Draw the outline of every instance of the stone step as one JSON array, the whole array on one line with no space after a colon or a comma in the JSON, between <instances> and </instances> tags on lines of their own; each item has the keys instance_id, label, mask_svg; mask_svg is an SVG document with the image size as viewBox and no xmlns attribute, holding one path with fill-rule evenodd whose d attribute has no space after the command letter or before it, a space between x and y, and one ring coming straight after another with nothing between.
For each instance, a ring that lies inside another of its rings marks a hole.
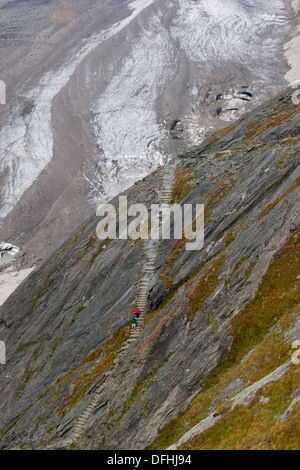
<instances>
[{"instance_id":1,"label":"stone step","mask_svg":"<svg viewBox=\"0 0 300 470\"><path fill-rule=\"evenodd\" d=\"M78 433L79 436L82 432L82 428L77 427L75 428L74 429L74 435L75 437Z\"/></svg>"}]
</instances>

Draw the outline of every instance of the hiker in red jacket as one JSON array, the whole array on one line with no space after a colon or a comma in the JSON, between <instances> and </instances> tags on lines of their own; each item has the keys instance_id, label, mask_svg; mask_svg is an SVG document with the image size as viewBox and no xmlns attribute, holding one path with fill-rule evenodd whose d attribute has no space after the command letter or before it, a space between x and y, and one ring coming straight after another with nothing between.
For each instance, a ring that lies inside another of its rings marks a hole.
<instances>
[{"instance_id":1,"label":"hiker in red jacket","mask_svg":"<svg viewBox=\"0 0 300 470\"><path fill-rule=\"evenodd\" d=\"M140 313L140 312L139 308L135 308L134 313L136 316L138 320Z\"/></svg>"}]
</instances>

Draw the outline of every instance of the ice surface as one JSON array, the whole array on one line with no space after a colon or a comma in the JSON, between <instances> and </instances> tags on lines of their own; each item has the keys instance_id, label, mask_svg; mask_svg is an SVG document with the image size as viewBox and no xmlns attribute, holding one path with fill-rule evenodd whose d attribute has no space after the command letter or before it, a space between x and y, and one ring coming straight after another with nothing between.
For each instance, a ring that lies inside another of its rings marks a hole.
<instances>
[{"instance_id":1,"label":"ice surface","mask_svg":"<svg viewBox=\"0 0 300 470\"><path fill-rule=\"evenodd\" d=\"M165 161L165 156L160 153L159 146L160 140L164 138L164 130L158 126L155 110L155 103L163 84L172 77L175 71L174 66L174 52L168 34L157 18L152 18L142 36L136 40L133 46L131 55L122 68L119 74L113 77L104 93L94 105L95 120L94 125L94 130L99 147L103 149L102 167L105 171L104 182L105 188L104 193L108 198L113 196L153 170ZM119 180L119 185L115 184Z\"/></svg>"},{"instance_id":2,"label":"ice surface","mask_svg":"<svg viewBox=\"0 0 300 470\"><path fill-rule=\"evenodd\" d=\"M126 18L105 31L94 35L83 48L61 67L44 75L38 86L26 95L26 99L34 101L35 105L33 112L25 117L14 118L11 123L0 130L0 172L11 169L1 190L0 220L10 212L26 190L37 178L45 166L51 161L53 154L53 132L51 122L51 111L53 99L68 82L80 62L101 43L124 28L145 8L151 4L153 0L142 0L129 3L132 13ZM19 111L15 108L14 115Z\"/></svg>"},{"instance_id":3,"label":"ice surface","mask_svg":"<svg viewBox=\"0 0 300 470\"><path fill-rule=\"evenodd\" d=\"M173 36L179 40L181 46L193 61L204 64L209 64L209 68L219 65L227 60L235 60L241 62L249 61L247 54L265 59L273 57L277 50L280 39L276 40L276 31L281 31L287 19L283 13L283 2L279 0L254 1L222 0L181 0L178 14L171 31ZM269 37L272 29L274 34L272 39Z\"/></svg>"}]
</instances>

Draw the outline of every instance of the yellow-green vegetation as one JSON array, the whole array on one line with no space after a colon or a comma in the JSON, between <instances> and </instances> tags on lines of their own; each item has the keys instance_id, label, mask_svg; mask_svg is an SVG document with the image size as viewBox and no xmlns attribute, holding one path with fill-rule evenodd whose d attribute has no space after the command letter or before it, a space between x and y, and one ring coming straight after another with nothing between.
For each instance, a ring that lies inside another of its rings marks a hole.
<instances>
[{"instance_id":1,"label":"yellow-green vegetation","mask_svg":"<svg viewBox=\"0 0 300 470\"><path fill-rule=\"evenodd\" d=\"M279 112L277 108L273 110L273 111L261 125L255 127L251 135L252 140L264 133L269 129L290 121L299 111L300 105L295 106L291 106L287 107L280 112Z\"/></svg>"},{"instance_id":2,"label":"yellow-green vegetation","mask_svg":"<svg viewBox=\"0 0 300 470\"><path fill-rule=\"evenodd\" d=\"M243 258L242 256L238 262L237 262L232 271L231 274L232 275L238 271L239 269L244 263L247 259L247 258L243 256Z\"/></svg>"},{"instance_id":3,"label":"yellow-green vegetation","mask_svg":"<svg viewBox=\"0 0 300 470\"><path fill-rule=\"evenodd\" d=\"M173 187L172 200L173 202L178 203L191 191L193 187L190 182L193 178L192 174L191 173L191 169L188 169L184 168L180 170L175 169L175 175Z\"/></svg>"},{"instance_id":4,"label":"yellow-green vegetation","mask_svg":"<svg viewBox=\"0 0 300 470\"><path fill-rule=\"evenodd\" d=\"M72 383L73 387L72 394L68 393L64 398L59 409L61 416L63 416L79 402L84 396L88 388L92 386L99 377L106 371L110 369L117 354L124 341L127 328L125 327L114 331L112 338L103 343L94 351L82 358L77 368L69 374L58 381L58 385L65 386L72 376L76 376ZM98 358L100 358L99 362L91 368L84 368L84 366L96 360ZM52 402L53 395L50 400Z\"/></svg>"},{"instance_id":5,"label":"yellow-green vegetation","mask_svg":"<svg viewBox=\"0 0 300 470\"><path fill-rule=\"evenodd\" d=\"M244 275L248 278L251 274L256 264L256 260L252 260L254 261L249 265L245 271Z\"/></svg>"},{"instance_id":6,"label":"yellow-green vegetation","mask_svg":"<svg viewBox=\"0 0 300 470\"><path fill-rule=\"evenodd\" d=\"M157 438L148 449L164 449L175 442L187 431L206 417L224 401L220 398L228 386L238 379L242 380L244 388L259 380L290 359L291 355L291 345L284 340L284 332L292 326L292 315L300 306L299 264L300 260L300 230L290 235L276 259L272 262L263 278L255 296L233 320L230 333L233 337L232 349L223 362L202 386L201 391L193 399L189 406L160 430ZM299 417L299 405L295 408L297 412L291 421L276 425L275 421L285 410L291 400L292 387L299 383L299 378L286 375L279 381L269 384L263 390L264 396L270 396L269 402L265 404L254 402L250 404L248 412L245 407L237 408L227 415L225 414L217 424L205 432L205 437L210 439L210 446L214 440L216 448L231 448L232 442L222 441L221 428L225 418L235 425L244 449L248 442L249 448L257 445L255 434L249 433L249 441L246 440L250 426L254 433L253 419L256 423L261 419L266 433L261 432L262 436L261 445L265 445L265 434L274 426L270 437L272 445L283 448L289 437L282 434L289 429L292 435L290 446L294 446L296 437L295 429L296 421ZM290 374L299 373L299 366L292 365ZM225 434L230 440L231 428L228 423ZM199 442L194 448L203 448ZM270 391L274 387L274 397ZM280 386L287 387L281 391ZM250 355L245 357L251 351Z\"/></svg>"},{"instance_id":7,"label":"yellow-green vegetation","mask_svg":"<svg viewBox=\"0 0 300 470\"><path fill-rule=\"evenodd\" d=\"M260 217L260 219L264 217L280 202L289 194L294 190L299 187L300 183L300 177L298 177L295 183L279 197L274 201L267 206L261 214Z\"/></svg>"},{"instance_id":8,"label":"yellow-green vegetation","mask_svg":"<svg viewBox=\"0 0 300 470\"><path fill-rule=\"evenodd\" d=\"M218 138L220 138L231 132L237 126L228 126L214 133L212 137L209 140L209 142L210 144L214 143L220 139Z\"/></svg>"},{"instance_id":9,"label":"yellow-green vegetation","mask_svg":"<svg viewBox=\"0 0 300 470\"><path fill-rule=\"evenodd\" d=\"M300 300L300 289L298 275L299 275L300 255L300 245L299 230L290 236L277 259L272 263L267 272L263 277L262 282L252 301L246 305L244 311L233 319L231 334L233 334L234 340L232 354L241 356L254 344L256 344L265 335L275 319L279 319L282 315L296 307Z\"/></svg>"},{"instance_id":10,"label":"yellow-green vegetation","mask_svg":"<svg viewBox=\"0 0 300 470\"><path fill-rule=\"evenodd\" d=\"M170 275L164 274L162 274L159 276L162 282L165 289L171 289L173 285L172 279Z\"/></svg>"},{"instance_id":11,"label":"yellow-green vegetation","mask_svg":"<svg viewBox=\"0 0 300 470\"><path fill-rule=\"evenodd\" d=\"M248 136L252 133L254 128L255 128L255 123L251 122L247 124L246 136Z\"/></svg>"},{"instance_id":12,"label":"yellow-green vegetation","mask_svg":"<svg viewBox=\"0 0 300 470\"><path fill-rule=\"evenodd\" d=\"M195 449L208 450L224 450L228 449L241 450L297 450L300 446L300 403L296 404L287 420L279 422L280 418L286 410L291 402L291 398L297 389L300 382L300 368L293 366L290 371L278 380L265 385L262 389L258 390L254 399L246 406L240 405L224 417L212 427L183 445L179 448L186 450ZM259 397L263 397L269 400L265 403L260 402Z\"/></svg>"},{"instance_id":13,"label":"yellow-green vegetation","mask_svg":"<svg viewBox=\"0 0 300 470\"><path fill-rule=\"evenodd\" d=\"M236 232L232 230L224 237L224 242L226 247L227 247L233 243L237 237L237 232Z\"/></svg>"},{"instance_id":14,"label":"yellow-green vegetation","mask_svg":"<svg viewBox=\"0 0 300 470\"><path fill-rule=\"evenodd\" d=\"M206 265L204 271L196 282L194 287L191 293L187 295L188 300L189 304L189 309L187 313L187 317L188 321L192 321L196 312L201 309L203 305L206 298L214 292L217 286L219 281L218 276L223 265L225 260L225 254L223 253Z\"/></svg>"}]
</instances>

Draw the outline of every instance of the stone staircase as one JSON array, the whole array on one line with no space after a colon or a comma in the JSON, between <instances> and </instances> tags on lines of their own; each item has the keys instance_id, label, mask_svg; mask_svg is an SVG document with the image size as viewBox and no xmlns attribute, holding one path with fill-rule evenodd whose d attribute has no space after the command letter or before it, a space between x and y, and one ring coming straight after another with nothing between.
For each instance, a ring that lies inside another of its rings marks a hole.
<instances>
[{"instance_id":1,"label":"stone staircase","mask_svg":"<svg viewBox=\"0 0 300 470\"><path fill-rule=\"evenodd\" d=\"M75 423L71 432L68 436L64 442L64 446L67 447L71 445L76 442L76 441L80 436L83 432L86 426L86 424L93 411L95 407L98 402L99 397L105 386L106 381L109 375L111 375L112 371L107 373L103 383L98 386L91 399L88 405L80 416Z\"/></svg>"},{"instance_id":2,"label":"stone staircase","mask_svg":"<svg viewBox=\"0 0 300 470\"><path fill-rule=\"evenodd\" d=\"M115 367L117 367L121 358L132 343L136 341L144 327L145 314L147 305L149 290L149 285L155 274L156 269L155 264L159 240L150 240L144 240L144 247L145 261L142 268L142 276L139 283L136 305L140 310L140 316L139 316L136 329L131 329L129 337L124 343L114 361L114 368L110 371L106 373L104 380L96 389L90 401L84 411L79 417L75 423L71 432L65 440L61 443L61 447L68 447L76 442L76 441L84 431L87 423L97 404L100 396L106 384L107 379L112 373ZM171 203L174 179L174 173L178 162L175 160L165 169L162 181L162 188L160 192L160 203L161 207L168 207Z\"/></svg>"}]
</instances>

